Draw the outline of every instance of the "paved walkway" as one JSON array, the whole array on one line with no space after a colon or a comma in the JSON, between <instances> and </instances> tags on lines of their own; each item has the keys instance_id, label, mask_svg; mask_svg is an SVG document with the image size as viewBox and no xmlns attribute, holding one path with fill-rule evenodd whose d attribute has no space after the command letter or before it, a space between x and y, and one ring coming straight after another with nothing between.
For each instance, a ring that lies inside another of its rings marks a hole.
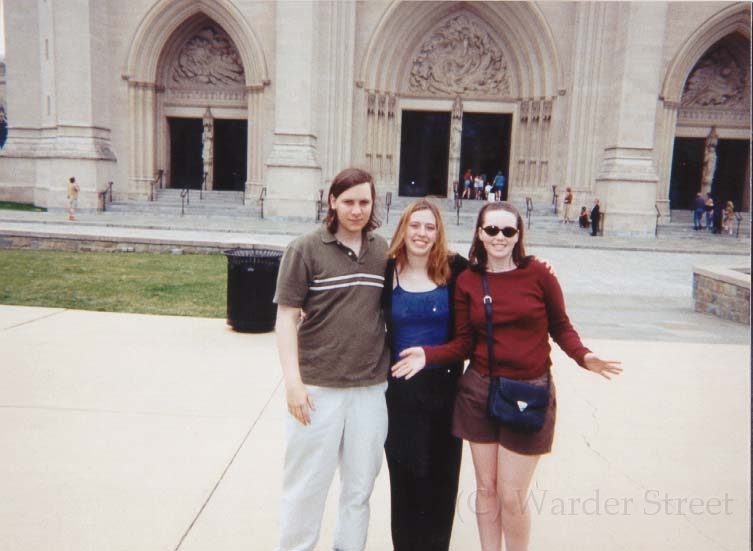
<instances>
[{"instance_id":1,"label":"paved walkway","mask_svg":"<svg viewBox=\"0 0 753 551\"><path fill-rule=\"evenodd\" d=\"M284 397L273 334L236 334L221 320L0 306L0 442L3 499L0 503L0 551L169 550L201 551L270 550L275 546L283 441ZM573 320L589 346L606 357L624 361L625 374L611 383L579 369L556 348L553 354L558 391L559 417L554 452L542 460L527 504L533 514L532 550L750 550L750 328L692 312L692 266L696 264L750 264L747 252L671 252L617 248L565 248L533 242L530 251L549 260L561 280ZM284 246L290 234L236 232L228 229L102 226L85 219L73 225L40 216L0 216L0 233L40 227L51 235L120 232L119 237L177 240L182 235L224 245L227 235L246 244ZM452 547L454 551L479 549L473 509L474 480L469 453L465 452ZM369 551L389 551L389 491L385 468L373 495ZM319 549L330 549L333 527L333 499L329 502ZM453 245L464 253L468 243L458 239Z\"/></svg>"}]
</instances>

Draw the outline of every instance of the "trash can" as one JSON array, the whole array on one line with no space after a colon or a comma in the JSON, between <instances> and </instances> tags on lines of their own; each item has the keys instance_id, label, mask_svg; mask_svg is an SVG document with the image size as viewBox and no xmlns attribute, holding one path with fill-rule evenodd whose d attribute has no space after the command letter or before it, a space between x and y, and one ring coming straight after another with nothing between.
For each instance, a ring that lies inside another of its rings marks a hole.
<instances>
[{"instance_id":1,"label":"trash can","mask_svg":"<svg viewBox=\"0 0 753 551\"><path fill-rule=\"evenodd\" d=\"M269 249L232 249L224 252L228 260L227 297L227 322L235 331L259 333L272 331L275 325L277 306L272 302L276 289L276 281L283 252Z\"/></svg>"}]
</instances>

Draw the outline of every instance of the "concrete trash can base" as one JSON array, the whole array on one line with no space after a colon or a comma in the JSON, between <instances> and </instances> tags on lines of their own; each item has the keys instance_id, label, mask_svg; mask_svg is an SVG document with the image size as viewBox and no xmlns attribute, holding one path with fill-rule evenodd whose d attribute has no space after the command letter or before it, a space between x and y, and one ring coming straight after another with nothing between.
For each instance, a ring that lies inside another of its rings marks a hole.
<instances>
[{"instance_id":1,"label":"concrete trash can base","mask_svg":"<svg viewBox=\"0 0 753 551\"><path fill-rule=\"evenodd\" d=\"M224 252L228 260L227 299L227 322L235 331L259 333L272 331L275 325L277 308L273 301L276 289L276 281L283 252L278 250L260 249L232 249Z\"/></svg>"}]
</instances>

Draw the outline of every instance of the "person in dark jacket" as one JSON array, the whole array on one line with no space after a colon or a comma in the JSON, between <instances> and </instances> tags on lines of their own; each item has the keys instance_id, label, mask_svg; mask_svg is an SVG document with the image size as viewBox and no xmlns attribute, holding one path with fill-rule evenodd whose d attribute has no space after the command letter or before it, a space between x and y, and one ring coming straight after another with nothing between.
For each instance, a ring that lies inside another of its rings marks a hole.
<instances>
[{"instance_id":1,"label":"person in dark jacket","mask_svg":"<svg viewBox=\"0 0 753 551\"><path fill-rule=\"evenodd\" d=\"M600 210L600 204L598 199L595 199L593 207L590 214L591 222L591 236L596 236L598 232L599 224L601 215Z\"/></svg>"},{"instance_id":2,"label":"person in dark jacket","mask_svg":"<svg viewBox=\"0 0 753 551\"><path fill-rule=\"evenodd\" d=\"M462 447L462 441L450 433L457 382L462 373L463 361L458 361L447 365L428 366L414 377L399 378L389 377L386 396L388 411L388 434L385 446L391 489L391 528L394 551L448 551L455 512ZM383 294L383 307L388 330L388 340L394 354L407 347L428 343L443 344L451 339L454 321L452 311L455 278L468 266L466 259L448 251L440 210L425 198L409 204L403 213L392 238Z\"/></svg>"}]
</instances>

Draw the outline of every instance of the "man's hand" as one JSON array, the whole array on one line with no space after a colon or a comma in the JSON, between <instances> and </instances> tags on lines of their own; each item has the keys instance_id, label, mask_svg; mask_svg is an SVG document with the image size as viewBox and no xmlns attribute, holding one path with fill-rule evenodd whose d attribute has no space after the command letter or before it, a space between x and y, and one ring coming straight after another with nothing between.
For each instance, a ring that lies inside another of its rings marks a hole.
<instances>
[{"instance_id":1,"label":"man's hand","mask_svg":"<svg viewBox=\"0 0 753 551\"><path fill-rule=\"evenodd\" d=\"M289 413L299 421L302 425L309 425L311 421L309 412L315 410L313 400L306 390L305 386L300 382L286 386L286 397Z\"/></svg>"}]
</instances>

